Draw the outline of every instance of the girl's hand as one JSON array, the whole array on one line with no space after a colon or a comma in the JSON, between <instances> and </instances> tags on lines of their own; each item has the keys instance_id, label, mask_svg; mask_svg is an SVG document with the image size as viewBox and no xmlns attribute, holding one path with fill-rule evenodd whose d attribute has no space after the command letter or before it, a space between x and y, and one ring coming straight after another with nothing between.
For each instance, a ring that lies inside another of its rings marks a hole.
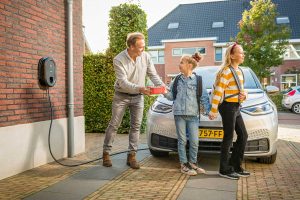
<instances>
[{"instance_id":1,"label":"girl's hand","mask_svg":"<svg viewBox=\"0 0 300 200\"><path fill-rule=\"evenodd\" d=\"M246 98L246 93L245 92L241 92L238 97L240 101L244 101Z\"/></svg>"},{"instance_id":2,"label":"girl's hand","mask_svg":"<svg viewBox=\"0 0 300 200\"><path fill-rule=\"evenodd\" d=\"M209 119L212 120L216 119L217 117L217 113L210 112L208 115Z\"/></svg>"}]
</instances>

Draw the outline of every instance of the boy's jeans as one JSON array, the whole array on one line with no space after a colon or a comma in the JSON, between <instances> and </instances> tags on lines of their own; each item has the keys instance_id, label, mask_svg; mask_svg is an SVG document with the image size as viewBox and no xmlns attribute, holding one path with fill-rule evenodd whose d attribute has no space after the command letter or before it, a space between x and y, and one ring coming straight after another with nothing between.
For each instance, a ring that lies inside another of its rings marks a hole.
<instances>
[{"instance_id":1,"label":"boy's jeans","mask_svg":"<svg viewBox=\"0 0 300 200\"><path fill-rule=\"evenodd\" d=\"M192 163L197 163L197 157L199 141L198 134L198 119L200 119L196 116L176 115L174 117L175 121L176 129L178 140L178 151L180 163L186 163L188 162L186 154L186 150L187 136L189 137L189 161Z\"/></svg>"}]
</instances>

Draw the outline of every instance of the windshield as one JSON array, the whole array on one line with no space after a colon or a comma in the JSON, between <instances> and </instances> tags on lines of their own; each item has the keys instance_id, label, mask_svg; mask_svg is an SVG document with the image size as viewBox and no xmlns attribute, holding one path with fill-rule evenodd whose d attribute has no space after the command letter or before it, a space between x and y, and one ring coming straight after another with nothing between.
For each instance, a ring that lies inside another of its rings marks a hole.
<instances>
[{"instance_id":1,"label":"windshield","mask_svg":"<svg viewBox=\"0 0 300 200\"><path fill-rule=\"evenodd\" d=\"M211 89L213 84L214 84L216 74L220 68L218 67L199 67L195 69L195 71L197 74L202 76L203 81L208 89ZM247 68L243 68L242 70L243 70L245 81L244 88L247 89L261 89L260 85L257 82L258 79L257 78L253 72Z\"/></svg>"}]
</instances>

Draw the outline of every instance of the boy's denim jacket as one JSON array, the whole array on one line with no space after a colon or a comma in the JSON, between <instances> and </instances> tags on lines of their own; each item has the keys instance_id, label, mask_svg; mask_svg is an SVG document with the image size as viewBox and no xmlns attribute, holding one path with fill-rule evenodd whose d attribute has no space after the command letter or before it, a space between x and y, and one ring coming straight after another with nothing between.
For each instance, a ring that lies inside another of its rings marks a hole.
<instances>
[{"instance_id":1,"label":"boy's denim jacket","mask_svg":"<svg viewBox=\"0 0 300 200\"><path fill-rule=\"evenodd\" d=\"M197 116L199 115L199 111L198 107L196 94L197 92L197 79L194 73L189 77L184 77L183 75L179 78L177 86L177 93L175 101L174 101L173 94L173 87L174 81L171 82L170 86L170 90L165 94L164 95L167 99L173 101L173 114L176 115L180 115ZM207 114L209 113L211 107L208 94L206 90L205 83L204 85L202 81L202 95L200 99L200 103L203 105L204 109Z\"/></svg>"}]
</instances>

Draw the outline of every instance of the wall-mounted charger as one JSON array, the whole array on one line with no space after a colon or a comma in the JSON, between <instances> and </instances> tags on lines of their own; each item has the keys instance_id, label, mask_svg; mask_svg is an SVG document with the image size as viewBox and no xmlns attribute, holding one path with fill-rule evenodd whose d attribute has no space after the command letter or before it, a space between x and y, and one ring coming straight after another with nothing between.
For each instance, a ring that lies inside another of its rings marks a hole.
<instances>
[{"instance_id":1,"label":"wall-mounted charger","mask_svg":"<svg viewBox=\"0 0 300 200\"><path fill-rule=\"evenodd\" d=\"M56 81L56 65L52 57L44 57L40 59L38 65L38 78L41 85L48 87L52 87L55 85Z\"/></svg>"}]
</instances>

